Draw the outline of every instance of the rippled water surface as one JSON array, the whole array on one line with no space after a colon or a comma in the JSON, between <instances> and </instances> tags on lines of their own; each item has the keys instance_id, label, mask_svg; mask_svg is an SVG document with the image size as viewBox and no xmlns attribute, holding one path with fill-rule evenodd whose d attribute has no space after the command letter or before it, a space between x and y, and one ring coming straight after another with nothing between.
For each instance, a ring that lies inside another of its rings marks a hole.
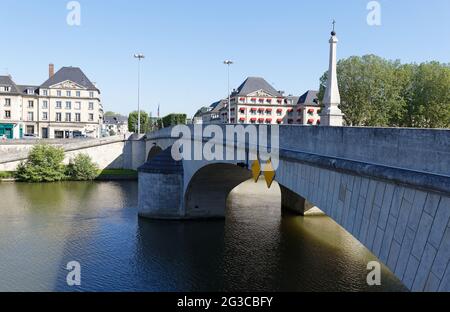
<instances>
[{"instance_id":1,"label":"rippled water surface","mask_svg":"<svg viewBox=\"0 0 450 312\"><path fill-rule=\"evenodd\" d=\"M0 184L0 291L238 291L378 291L405 290L403 285L383 266L382 287L369 287L366 282L367 262L377 259L349 234L326 216L301 217L281 214L279 189L276 185L268 192L264 185L247 182L238 187L230 196L227 216L224 221L173 222L142 220L137 217L137 182L100 182L87 183L70 182L51 184ZM78 261L81 265L82 286L73 288L66 285L66 264L71 261Z\"/></svg>"}]
</instances>

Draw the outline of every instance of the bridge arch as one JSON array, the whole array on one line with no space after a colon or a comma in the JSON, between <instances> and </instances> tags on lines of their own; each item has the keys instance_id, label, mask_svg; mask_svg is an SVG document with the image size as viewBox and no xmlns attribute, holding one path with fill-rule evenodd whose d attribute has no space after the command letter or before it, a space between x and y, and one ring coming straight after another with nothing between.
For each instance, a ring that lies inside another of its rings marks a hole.
<instances>
[{"instance_id":1,"label":"bridge arch","mask_svg":"<svg viewBox=\"0 0 450 312\"><path fill-rule=\"evenodd\" d=\"M148 162L154 159L156 156L162 152L163 152L163 150L160 146L156 145L153 145L150 149L150 150L147 155L147 162Z\"/></svg>"},{"instance_id":2,"label":"bridge arch","mask_svg":"<svg viewBox=\"0 0 450 312\"><path fill-rule=\"evenodd\" d=\"M251 172L247 169L231 163L213 163L200 168L191 178L185 192L184 199L186 216L197 218L225 217L226 202L229 194L235 187L251 178Z\"/></svg>"}]
</instances>

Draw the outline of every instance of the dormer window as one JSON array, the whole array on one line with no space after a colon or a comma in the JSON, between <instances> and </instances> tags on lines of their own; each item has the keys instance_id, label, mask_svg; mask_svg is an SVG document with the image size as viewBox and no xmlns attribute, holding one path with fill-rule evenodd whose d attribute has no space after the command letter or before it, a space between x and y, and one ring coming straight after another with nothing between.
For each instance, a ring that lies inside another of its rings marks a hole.
<instances>
[{"instance_id":1,"label":"dormer window","mask_svg":"<svg viewBox=\"0 0 450 312\"><path fill-rule=\"evenodd\" d=\"M30 95L34 94L34 89L28 88L27 90L27 94Z\"/></svg>"},{"instance_id":2,"label":"dormer window","mask_svg":"<svg viewBox=\"0 0 450 312\"><path fill-rule=\"evenodd\" d=\"M44 96L48 96L48 90L42 90L42 95Z\"/></svg>"},{"instance_id":3,"label":"dormer window","mask_svg":"<svg viewBox=\"0 0 450 312\"><path fill-rule=\"evenodd\" d=\"M10 92L11 88L8 86L4 86L3 90L4 88L4 92Z\"/></svg>"}]
</instances>

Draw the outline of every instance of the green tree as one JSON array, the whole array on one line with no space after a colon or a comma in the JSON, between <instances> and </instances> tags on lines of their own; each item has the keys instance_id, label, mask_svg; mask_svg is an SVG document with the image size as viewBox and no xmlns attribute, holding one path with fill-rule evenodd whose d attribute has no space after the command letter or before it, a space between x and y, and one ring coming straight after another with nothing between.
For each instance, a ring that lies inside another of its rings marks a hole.
<instances>
[{"instance_id":1,"label":"green tree","mask_svg":"<svg viewBox=\"0 0 450 312\"><path fill-rule=\"evenodd\" d=\"M438 62L432 62L428 63L423 63L417 66L414 72L413 82L410 87L410 98L408 102L407 109L408 114L406 117L407 122L405 125L411 127L438 128L446 128L450 127L450 65L442 64Z\"/></svg>"},{"instance_id":2,"label":"green tree","mask_svg":"<svg viewBox=\"0 0 450 312\"><path fill-rule=\"evenodd\" d=\"M130 132L137 132L138 116L138 111L134 111L129 114L128 119L128 128ZM141 134L148 132L149 128L149 118L148 114L144 111L141 111Z\"/></svg>"},{"instance_id":3,"label":"green tree","mask_svg":"<svg viewBox=\"0 0 450 312\"><path fill-rule=\"evenodd\" d=\"M85 181L94 180L98 175L98 166L94 163L89 155L85 154L78 154L75 158L70 160L66 173L68 177L73 180L80 181Z\"/></svg>"},{"instance_id":4,"label":"green tree","mask_svg":"<svg viewBox=\"0 0 450 312\"><path fill-rule=\"evenodd\" d=\"M402 64L398 61L390 61L374 55L366 55L361 57L354 56L346 59L340 60L337 65L339 87L341 95L341 110L345 115L344 119L347 125L354 126L428 127L450 127L450 65L436 62L417 64ZM320 85L319 100L323 99L327 77L327 72L320 79Z\"/></svg>"},{"instance_id":5,"label":"green tree","mask_svg":"<svg viewBox=\"0 0 450 312\"><path fill-rule=\"evenodd\" d=\"M158 121L158 122L159 127L169 127L181 124L186 124L187 115L185 114L169 114Z\"/></svg>"},{"instance_id":6,"label":"green tree","mask_svg":"<svg viewBox=\"0 0 450 312\"><path fill-rule=\"evenodd\" d=\"M61 148L55 147L48 145L37 145L33 147L28 156L28 160L19 164L16 173L16 177L19 181L30 182L51 182L60 181L65 178L65 166L63 165L64 155L64 150Z\"/></svg>"}]
</instances>

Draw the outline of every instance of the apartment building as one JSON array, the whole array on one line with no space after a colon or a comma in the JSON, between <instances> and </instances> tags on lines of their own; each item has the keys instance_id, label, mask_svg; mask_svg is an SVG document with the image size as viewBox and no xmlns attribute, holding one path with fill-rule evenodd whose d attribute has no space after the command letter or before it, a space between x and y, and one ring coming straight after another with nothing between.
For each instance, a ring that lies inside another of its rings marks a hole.
<instances>
[{"instance_id":1,"label":"apartment building","mask_svg":"<svg viewBox=\"0 0 450 312\"><path fill-rule=\"evenodd\" d=\"M195 117L199 121L203 123L227 123L229 119L231 123L238 124L281 124L320 125L320 107L317 95L317 91L310 90L306 92L301 96L285 96L284 93L273 88L264 78L258 77L249 77L235 90L231 93L230 100L230 110L228 104L228 99L222 100L214 103L208 108L204 108L199 111ZM228 119L229 110L232 113Z\"/></svg>"},{"instance_id":2,"label":"apartment building","mask_svg":"<svg viewBox=\"0 0 450 312\"><path fill-rule=\"evenodd\" d=\"M10 76L0 76L0 136L10 139L18 139L26 137L47 138L72 138L81 136L94 137L100 137L103 120L103 110L100 98L100 91L87 77L79 67L63 67L55 73L53 64L49 64L49 79L39 86L16 84Z\"/></svg>"}]
</instances>

